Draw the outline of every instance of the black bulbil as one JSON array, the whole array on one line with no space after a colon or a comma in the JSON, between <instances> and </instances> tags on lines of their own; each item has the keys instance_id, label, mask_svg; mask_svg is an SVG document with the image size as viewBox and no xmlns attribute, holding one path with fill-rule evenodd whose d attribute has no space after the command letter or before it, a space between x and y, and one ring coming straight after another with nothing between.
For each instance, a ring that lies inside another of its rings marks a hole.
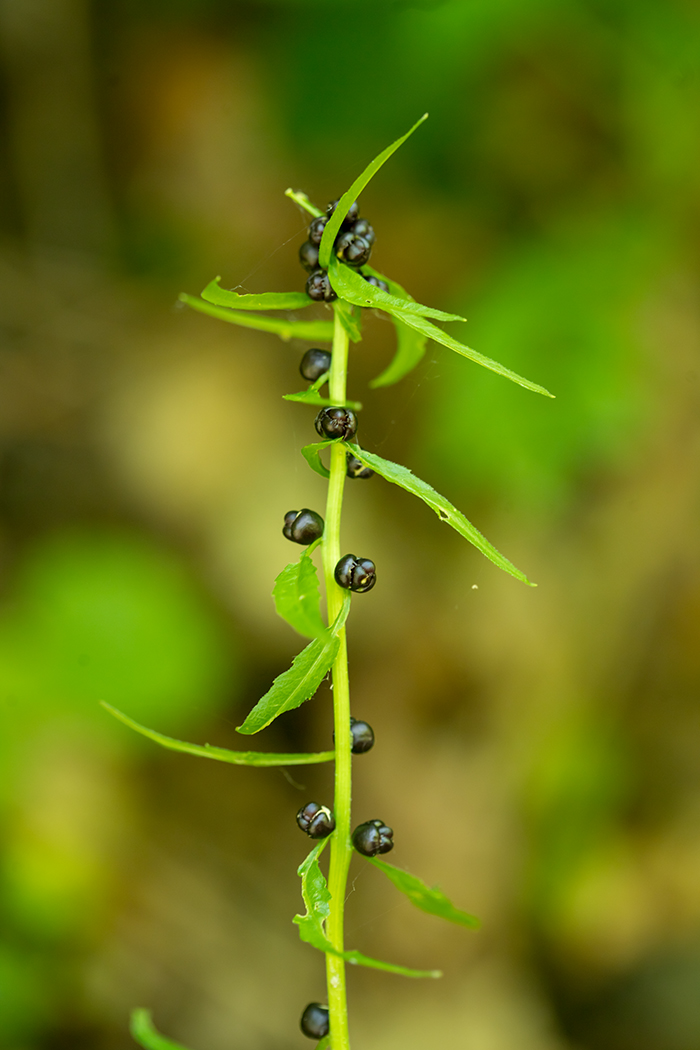
<instances>
[{"instance_id":1,"label":"black bulbil","mask_svg":"<svg viewBox=\"0 0 700 1050\"><path fill-rule=\"evenodd\" d=\"M318 513L307 508L303 508L298 511L292 510L286 513L284 518L283 535L289 540L304 545L309 545L322 536L324 529L324 520Z\"/></svg>"},{"instance_id":2,"label":"black bulbil","mask_svg":"<svg viewBox=\"0 0 700 1050\"><path fill-rule=\"evenodd\" d=\"M389 287L387 283L373 275L363 275L366 282L388 293L390 291Z\"/></svg>"},{"instance_id":3,"label":"black bulbil","mask_svg":"<svg viewBox=\"0 0 700 1050\"><path fill-rule=\"evenodd\" d=\"M371 857L389 852L394 848L393 837L393 830L380 820L376 819L360 824L352 833L352 842L355 849L364 856Z\"/></svg>"},{"instance_id":4,"label":"black bulbil","mask_svg":"<svg viewBox=\"0 0 700 1050\"><path fill-rule=\"evenodd\" d=\"M337 257L351 267L360 267L367 263L371 254L371 246L366 239L350 231L341 234L334 245Z\"/></svg>"},{"instance_id":5,"label":"black bulbil","mask_svg":"<svg viewBox=\"0 0 700 1050\"><path fill-rule=\"evenodd\" d=\"M321 216L314 218L308 228L308 239L312 244L317 246L320 245L324 230L328 220L328 216Z\"/></svg>"},{"instance_id":6,"label":"black bulbil","mask_svg":"<svg viewBox=\"0 0 700 1050\"><path fill-rule=\"evenodd\" d=\"M347 457L346 473L349 478L356 479L368 479L374 475L374 471L364 465L357 457L348 452Z\"/></svg>"},{"instance_id":7,"label":"black bulbil","mask_svg":"<svg viewBox=\"0 0 700 1050\"><path fill-rule=\"evenodd\" d=\"M329 280L327 271L320 269L316 269L308 278L306 284L306 293L313 301L320 301L331 302L337 299L337 294L332 288Z\"/></svg>"},{"instance_id":8,"label":"black bulbil","mask_svg":"<svg viewBox=\"0 0 700 1050\"><path fill-rule=\"evenodd\" d=\"M351 229L353 233L364 238L369 244L371 247L375 242L376 236L373 228L369 222L365 218L360 218L352 225Z\"/></svg>"},{"instance_id":9,"label":"black bulbil","mask_svg":"<svg viewBox=\"0 0 700 1050\"><path fill-rule=\"evenodd\" d=\"M340 406L329 406L321 409L315 419L315 429L321 438L342 438L346 440L354 436L357 430L358 422L355 413L350 409Z\"/></svg>"},{"instance_id":10,"label":"black bulbil","mask_svg":"<svg viewBox=\"0 0 700 1050\"><path fill-rule=\"evenodd\" d=\"M299 370L303 378L311 382L315 382L320 376L329 371L331 364L331 353L326 350L313 348L306 351L301 360Z\"/></svg>"},{"instance_id":11,"label":"black bulbil","mask_svg":"<svg viewBox=\"0 0 700 1050\"><path fill-rule=\"evenodd\" d=\"M299 827L313 839L325 838L335 830L335 821L330 809L315 802L309 802L298 811L296 818Z\"/></svg>"},{"instance_id":12,"label":"black bulbil","mask_svg":"<svg viewBox=\"0 0 700 1050\"><path fill-rule=\"evenodd\" d=\"M329 1008L318 1003L310 1003L305 1009L301 1017L300 1026L303 1034L310 1038L319 1040L325 1037L329 1032Z\"/></svg>"},{"instance_id":13,"label":"black bulbil","mask_svg":"<svg viewBox=\"0 0 700 1050\"><path fill-rule=\"evenodd\" d=\"M359 214L359 209L358 202L356 201L351 205L343 222L343 227L348 227L352 225L358 220ZM327 205L327 215L329 219L334 212L339 202L338 198Z\"/></svg>"},{"instance_id":14,"label":"black bulbil","mask_svg":"<svg viewBox=\"0 0 700 1050\"><path fill-rule=\"evenodd\" d=\"M374 746L375 740L374 733L371 726L367 722L350 717L350 723L352 742L351 750L353 754L359 754L367 752ZM335 733L333 733L333 740L335 744Z\"/></svg>"},{"instance_id":15,"label":"black bulbil","mask_svg":"<svg viewBox=\"0 0 700 1050\"><path fill-rule=\"evenodd\" d=\"M310 272L317 271L319 259L319 250L318 246L313 244L309 241L305 241L301 246L299 250L299 259L303 268Z\"/></svg>"},{"instance_id":16,"label":"black bulbil","mask_svg":"<svg viewBox=\"0 0 700 1050\"><path fill-rule=\"evenodd\" d=\"M376 566L372 560L365 558L358 558L352 554L348 554L340 559L336 565L334 573L335 579L339 586L357 593L367 592L374 587L376 580Z\"/></svg>"}]
</instances>

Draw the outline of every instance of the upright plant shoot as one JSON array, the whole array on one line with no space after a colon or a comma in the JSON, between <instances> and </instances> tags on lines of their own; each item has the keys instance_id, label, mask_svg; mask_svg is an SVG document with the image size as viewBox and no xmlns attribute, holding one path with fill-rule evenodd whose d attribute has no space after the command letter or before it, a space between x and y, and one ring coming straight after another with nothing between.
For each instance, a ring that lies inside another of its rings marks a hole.
<instances>
[{"instance_id":1,"label":"upright plant shoot","mask_svg":"<svg viewBox=\"0 0 700 1050\"><path fill-rule=\"evenodd\" d=\"M410 978L439 977L439 971L421 971L369 957L344 945L344 907L348 870L354 851L373 864L419 909L465 927L478 925L474 917L454 906L440 890L428 888L420 879L382 859L394 846L392 829L381 817L364 814L354 829L351 820L352 757L372 749L375 742L370 724L351 716L346 637L352 595L369 593L380 575L369 551L347 552L341 545L341 518L346 480L368 479L376 474L421 499L496 565L527 585L530 581L446 499L408 469L361 447L357 437L361 403L347 399L348 347L362 338L362 308L376 308L390 314L398 342L393 361L370 384L375 387L393 385L420 363L428 338L528 389L551 397L548 391L462 344L432 322L460 320L464 318L416 302L397 282L368 265L375 239L374 227L359 213L358 196L384 163L426 117L375 158L340 198L322 212L303 193L287 190L287 195L311 216L307 238L298 255L308 275L304 292L240 294L222 289L216 277L197 298L183 294L181 300L197 310L228 322L273 333L286 341L293 337L332 346L330 350L312 346L302 357L300 371L310 386L286 397L316 408L315 429L319 439L300 449L310 468L328 480L325 514L307 507L280 514L283 536L305 548L277 577L272 594L278 614L310 641L252 709L237 731L252 736L313 696L330 670L333 684L334 749L317 753L289 754L237 751L180 742L139 725L111 707L109 711L129 726L167 748L235 764L259 766L296 765L335 761L333 805L311 799L297 812L297 824L315 844L298 870L305 913L294 918L301 939L325 954L327 1003L310 1002L301 1013L301 1029L321 1049L350 1050L345 976L347 963L384 970ZM154 1029L147 1010L134 1011L131 1034L147 1050L179 1050ZM333 320L290 319L267 311L297 311L316 302L330 303ZM322 616L319 583L311 553L321 551L326 601L326 620ZM319 861L328 845L330 854L327 879Z\"/></svg>"}]
</instances>

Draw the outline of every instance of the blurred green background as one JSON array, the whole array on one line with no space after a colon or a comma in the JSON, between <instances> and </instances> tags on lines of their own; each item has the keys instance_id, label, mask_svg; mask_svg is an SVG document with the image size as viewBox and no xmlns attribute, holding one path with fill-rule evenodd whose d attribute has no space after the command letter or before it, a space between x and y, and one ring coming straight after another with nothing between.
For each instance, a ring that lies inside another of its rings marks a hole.
<instances>
[{"instance_id":1,"label":"blurred green background","mask_svg":"<svg viewBox=\"0 0 700 1050\"><path fill-rule=\"evenodd\" d=\"M299 186L321 205L344 190L369 159L428 109L432 116L365 192L361 205L379 233L372 261L425 302L469 316L454 335L556 392L549 403L432 344L420 369L393 389L366 391L393 351L390 323L368 314L365 341L353 351L350 396L363 398L362 443L431 480L540 586L533 591L504 576L408 495L377 480L350 484L342 545L377 561L380 586L355 602L350 641L354 713L374 724L378 746L356 762L355 819L383 818L396 829L395 859L483 918L480 933L451 929L413 910L366 865L353 868L348 927L350 946L412 966L443 966L443 982L412 983L376 971L350 972L353 1043L363 1050L696 1050L700 1043L700 577L699 528L700 10L691 0L248 0L0 0L1 79L0 626L0 1044L10 1050L127 1050L127 1009L150 1005L160 1028L195 1050L303 1050L297 1019L307 1001L324 998L322 962L290 925L300 902L295 868L308 849L293 814L308 798L331 799L330 769L244 770L163 752L111 720L96 704L103 698L157 729L199 742L241 747L233 728L303 643L273 614L271 582L293 554L280 531L289 507L323 507L323 486L297 452L312 436L312 410L280 399L300 387L298 346L175 308L179 291L198 292L215 274L246 291L302 289L304 276L295 258L306 222L282 191ZM327 690L260 736L261 749L327 748L331 727Z\"/></svg>"}]
</instances>

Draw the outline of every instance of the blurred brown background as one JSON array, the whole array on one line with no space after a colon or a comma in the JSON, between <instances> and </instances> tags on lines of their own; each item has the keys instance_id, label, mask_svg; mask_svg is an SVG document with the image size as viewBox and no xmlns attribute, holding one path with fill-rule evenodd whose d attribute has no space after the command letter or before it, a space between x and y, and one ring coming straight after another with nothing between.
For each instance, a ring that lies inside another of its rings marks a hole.
<instances>
[{"instance_id":1,"label":"blurred brown background","mask_svg":"<svg viewBox=\"0 0 700 1050\"><path fill-rule=\"evenodd\" d=\"M299 186L322 206L427 108L432 116L368 189L361 204L379 234L372 261L423 301L468 315L456 336L555 391L555 403L536 397L432 344L420 369L393 389L366 391L393 351L390 324L372 315L352 360L351 396L363 398L362 443L410 466L446 494L540 586L532 591L499 572L415 500L378 479L349 485L343 545L378 562L379 587L352 607L353 712L374 724L378 746L356 762L355 818L382 817L396 829L394 861L441 887L484 921L479 933L450 928L414 910L366 864L353 868L347 942L382 959L445 969L443 981L416 983L373 971L350 972L351 1026L357 1050L696 1050L700 1043L700 827L698 461L700 14L692 0L382 0L0 0L1 79L0 628L0 1043L11 1050L123 1050L131 1006L152 1006L159 1027L195 1050L303 1050L297 1019L308 1000L323 999L323 959L299 941L290 919L301 904L295 870L308 848L293 815L308 798L330 799L330 768L250 771L163 752L111 720L96 704L104 698L156 730L240 748L234 727L303 643L274 613L269 590L292 553L280 530L289 507L323 507L323 481L308 470L297 449L312 438L312 410L280 399L300 387L298 346L175 308L179 291L198 292L215 274L246 291L302 289L304 276L295 259L306 222L282 191ZM331 729L327 691L255 739L260 749L327 748Z\"/></svg>"}]
</instances>

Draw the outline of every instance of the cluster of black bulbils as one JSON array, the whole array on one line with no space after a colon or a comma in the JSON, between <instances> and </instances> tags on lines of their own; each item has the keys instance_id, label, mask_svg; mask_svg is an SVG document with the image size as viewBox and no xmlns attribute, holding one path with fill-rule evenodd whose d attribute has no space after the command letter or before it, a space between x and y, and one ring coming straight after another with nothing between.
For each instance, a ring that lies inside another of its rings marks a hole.
<instances>
[{"instance_id":1,"label":"cluster of black bulbils","mask_svg":"<svg viewBox=\"0 0 700 1050\"><path fill-rule=\"evenodd\" d=\"M330 283L327 271L319 268L319 248L325 227L339 202L335 200L328 205L326 214L314 218L308 228L307 234L308 238L298 251L301 264L310 274L306 284L306 293L315 301L333 302L337 296ZM334 250L337 257L349 266L358 269L366 264L369 260L375 239L375 232L368 220L359 217L359 207L355 201L349 209L334 243ZM365 276L365 280L388 291L386 283L373 276Z\"/></svg>"},{"instance_id":2,"label":"cluster of black bulbils","mask_svg":"<svg viewBox=\"0 0 700 1050\"><path fill-rule=\"evenodd\" d=\"M357 593L363 593L372 589L376 581L376 566L369 558L359 558L353 554L347 554L337 562L334 572L334 577L339 586ZM306 508L299 510L290 510L284 515L283 535L288 539L303 545L310 545L324 534L324 520L317 512Z\"/></svg>"}]
</instances>

